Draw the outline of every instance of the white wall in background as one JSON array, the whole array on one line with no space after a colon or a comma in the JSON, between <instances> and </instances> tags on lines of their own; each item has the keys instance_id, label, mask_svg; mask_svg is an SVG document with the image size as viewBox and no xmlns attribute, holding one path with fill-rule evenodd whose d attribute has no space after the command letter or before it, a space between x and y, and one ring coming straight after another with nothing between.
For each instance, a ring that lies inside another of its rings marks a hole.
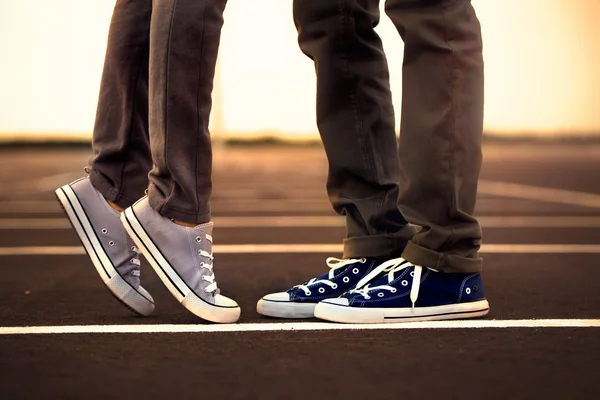
<instances>
[{"instance_id":1,"label":"white wall in background","mask_svg":"<svg viewBox=\"0 0 600 400\"><path fill-rule=\"evenodd\" d=\"M486 128L514 134L524 131L541 131L547 133L559 131L600 132L600 46L596 43L600 30L596 22L600 14L600 2L592 0L473 0L483 25L486 66ZM0 0L0 133L90 133L92 128L109 23L114 0ZM315 94L313 65L298 51L291 13L292 0L229 0L223 37L216 99L215 127L230 132L278 131L288 135L315 132L314 102ZM401 77L402 43L388 19L384 15L379 30L388 53L395 103L399 111L401 97Z\"/></svg>"}]
</instances>

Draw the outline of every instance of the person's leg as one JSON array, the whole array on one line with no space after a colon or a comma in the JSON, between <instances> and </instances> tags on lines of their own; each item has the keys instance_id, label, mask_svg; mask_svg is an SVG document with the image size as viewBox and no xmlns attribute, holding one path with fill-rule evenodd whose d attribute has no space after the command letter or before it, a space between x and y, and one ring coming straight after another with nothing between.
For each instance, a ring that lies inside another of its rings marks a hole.
<instances>
[{"instance_id":1,"label":"person's leg","mask_svg":"<svg viewBox=\"0 0 600 400\"><path fill-rule=\"evenodd\" d=\"M240 308L236 302L220 294L213 270L212 235L213 224L210 220L209 199L211 192L211 174L212 162L211 143L208 128L214 74L226 0L154 0L150 32L149 117L150 142L152 151L153 168L149 175L151 182L148 195L123 212L121 219L127 231L166 286L178 301L197 316L213 322L236 322L240 315ZM180 226L184 222L190 226Z\"/></svg>"},{"instance_id":2,"label":"person's leg","mask_svg":"<svg viewBox=\"0 0 600 400\"><path fill-rule=\"evenodd\" d=\"M344 257L389 257L401 254L408 240L412 238L414 232L400 212L397 203L400 176L394 118L387 63L380 39L374 29L379 24L379 0L345 0L333 1L311 0L294 0L294 18L299 34L299 43L303 52L315 62L317 78L317 122L329 163L327 188L334 210L346 216L347 236L344 242Z\"/></svg>"},{"instance_id":3,"label":"person's leg","mask_svg":"<svg viewBox=\"0 0 600 400\"><path fill-rule=\"evenodd\" d=\"M147 128L147 103L149 30L152 8L152 0L117 0L111 23L93 138L94 153L89 162L91 167L89 176L63 186L55 192L101 279L118 300L137 313L148 316L155 308L151 295L140 285L140 262L138 250L120 222L120 214L108 204L107 199L123 209L143 195L148 182L147 175L151 165Z\"/></svg>"},{"instance_id":4,"label":"person's leg","mask_svg":"<svg viewBox=\"0 0 600 400\"><path fill-rule=\"evenodd\" d=\"M352 323L371 323L480 317L489 314L489 305L485 297L481 273L481 259L478 255L482 231L473 214L481 161L481 148L483 101L483 68L480 26L469 0L388 0L386 9L405 42L403 77L403 103L400 141L401 185L399 201L408 220L424 227L408 244L401 257L384 262L362 279L354 289L338 298L321 301L314 310L316 317L330 321Z\"/></svg>"},{"instance_id":5,"label":"person's leg","mask_svg":"<svg viewBox=\"0 0 600 400\"><path fill-rule=\"evenodd\" d=\"M163 216L189 223L205 223L210 221L209 199L211 194L212 149L208 126L212 103L211 98L215 69L226 0L155 0L152 20L150 54L150 139L154 166L150 173L149 199L151 206Z\"/></svg>"},{"instance_id":6,"label":"person's leg","mask_svg":"<svg viewBox=\"0 0 600 400\"><path fill-rule=\"evenodd\" d=\"M299 34L299 43L303 52L315 62L317 78L317 115L318 125L329 163L328 191L334 210L346 217L347 236L344 242L344 260L328 259L329 272L284 292L272 293L263 297L257 304L257 312L273 317L296 318L312 317L317 303L322 300L337 297L351 289L383 261L400 255L415 232L400 213L397 203L400 176L395 129L394 112L392 104L387 63L380 39L373 28L379 23L379 0L294 0L294 18Z\"/></svg>"},{"instance_id":7,"label":"person's leg","mask_svg":"<svg viewBox=\"0 0 600 400\"><path fill-rule=\"evenodd\" d=\"M481 145L483 125L483 72L482 43L480 26L470 0L387 0L386 11L396 26L405 43L403 74L403 95L400 142L401 187L399 201L402 211L410 222L424 227L408 245L402 256L408 261L444 272L479 272L483 263L478 254L482 235L481 228L473 214L482 159Z\"/></svg>"},{"instance_id":8,"label":"person's leg","mask_svg":"<svg viewBox=\"0 0 600 400\"><path fill-rule=\"evenodd\" d=\"M93 137L94 154L90 159L90 179L93 185L108 200L123 208L128 207L141 197L148 186L148 173L152 166L148 136L148 68L149 34L152 9L152 0L117 0L112 18L100 91Z\"/></svg>"}]
</instances>

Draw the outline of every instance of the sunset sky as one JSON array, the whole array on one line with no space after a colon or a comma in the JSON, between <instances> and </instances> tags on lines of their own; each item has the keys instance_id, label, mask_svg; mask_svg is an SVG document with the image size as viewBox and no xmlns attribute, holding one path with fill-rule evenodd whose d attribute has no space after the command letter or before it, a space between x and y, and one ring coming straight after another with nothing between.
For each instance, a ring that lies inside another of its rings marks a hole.
<instances>
[{"instance_id":1,"label":"sunset sky","mask_svg":"<svg viewBox=\"0 0 600 400\"><path fill-rule=\"evenodd\" d=\"M545 134L566 133L600 133L600 43L600 0L472 0L483 26L486 69L486 95L485 124L487 130L511 134L526 132ZM0 108L0 134L29 133L67 133L89 135L92 128L108 29L114 1L104 0L21 0L0 2ZM314 66L298 50L291 14L292 0L229 0L221 50L213 126L215 130L238 134L278 131L288 136L316 133L315 110ZM399 110L401 98L402 41L385 16L379 29L389 58L395 104Z\"/></svg>"}]
</instances>

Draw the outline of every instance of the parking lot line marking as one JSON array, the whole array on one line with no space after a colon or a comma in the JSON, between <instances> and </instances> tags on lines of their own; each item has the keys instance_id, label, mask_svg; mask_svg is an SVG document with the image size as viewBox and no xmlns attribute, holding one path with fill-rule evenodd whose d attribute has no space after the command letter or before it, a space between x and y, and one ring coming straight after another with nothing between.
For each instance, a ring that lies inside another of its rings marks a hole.
<instances>
[{"instance_id":1,"label":"parking lot line marking","mask_svg":"<svg viewBox=\"0 0 600 400\"><path fill-rule=\"evenodd\" d=\"M478 187L478 193L503 197L507 197L557 203L595 208L600 208L600 195L591 193L560 189L498 181L480 180Z\"/></svg>"},{"instance_id":2,"label":"parking lot line marking","mask_svg":"<svg viewBox=\"0 0 600 400\"><path fill-rule=\"evenodd\" d=\"M239 324L207 325L199 324L175 325L171 324L143 325L84 325L62 326L26 326L0 327L0 335L68 334L96 334L167 333L207 333L252 332L312 331L373 330L441 329L482 329L531 328L600 328L600 319L536 319L514 320L481 320L430 321L381 324L343 324L320 322L247 323Z\"/></svg>"},{"instance_id":3,"label":"parking lot line marking","mask_svg":"<svg viewBox=\"0 0 600 400\"><path fill-rule=\"evenodd\" d=\"M343 217L333 216L262 216L258 217L250 216L229 217L225 216L212 218L216 229L235 228L315 228L322 227L327 228L344 227L345 225ZM479 216L479 222L485 228L600 228L600 216ZM67 219L63 218L0 218L0 230L25 230L70 229L71 227Z\"/></svg>"},{"instance_id":4,"label":"parking lot line marking","mask_svg":"<svg viewBox=\"0 0 600 400\"><path fill-rule=\"evenodd\" d=\"M222 244L213 246L214 252L218 254L264 254L297 253L311 254L323 253L334 254L341 253L343 249L341 244ZM484 244L481 248L481 253L507 254L600 254L600 245L588 244ZM79 255L86 254L81 246L23 246L21 247L0 247L0 256L29 256L52 255Z\"/></svg>"}]
</instances>

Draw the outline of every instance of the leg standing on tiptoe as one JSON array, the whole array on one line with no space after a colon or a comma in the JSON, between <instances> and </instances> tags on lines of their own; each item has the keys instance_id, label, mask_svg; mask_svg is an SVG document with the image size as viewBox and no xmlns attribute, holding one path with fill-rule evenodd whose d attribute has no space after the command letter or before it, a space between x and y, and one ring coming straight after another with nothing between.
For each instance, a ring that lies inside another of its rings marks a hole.
<instances>
[{"instance_id":1,"label":"leg standing on tiptoe","mask_svg":"<svg viewBox=\"0 0 600 400\"><path fill-rule=\"evenodd\" d=\"M102 277L102 268L118 267L112 258L103 256L109 248L129 249L134 252L141 250L171 293L189 310L201 318L215 322L236 322L241 310L234 301L220 294L213 271L212 228L208 201L211 193L212 152L208 127L215 67L226 0L150 0L142 1L118 0L113 18L93 141L95 154L90 161L90 177L56 190L72 224L82 223L87 230L76 229L92 259L104 260L99 266L93 261ZM119 215L122 223L115 224L112 218L89 218L105 205L104 198L117 210L127 209ZM80 200L78 185L84 185L96 202L87 204L73 203ZM104 230L118 235L118 239L103 241ZM148 170L150 182L148 197L141 197L148 186ZM70 193L72 199L61 198L61 193ZM131 260L138 268L139 277L139 257ZM122 293L113 291L127 305Z\"/></svg>"}]
</instances>

